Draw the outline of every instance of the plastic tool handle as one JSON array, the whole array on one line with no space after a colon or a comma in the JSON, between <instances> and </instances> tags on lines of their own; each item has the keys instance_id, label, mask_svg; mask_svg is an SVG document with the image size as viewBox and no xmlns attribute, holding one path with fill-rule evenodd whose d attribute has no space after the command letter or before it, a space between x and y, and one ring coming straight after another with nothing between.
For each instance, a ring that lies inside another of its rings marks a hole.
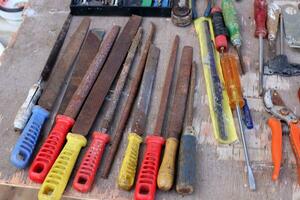
<instances>
[{"instance_id":1,"label":"plastic tool handle","mask_svg":"<svg viewBox=\"0 0 300 200\"><path fill-rule=\"evenodd\" d=\"M267 4L266 0L255 0L254 5L254 13L256 26L255 35L257 38L260 35L265 38L267 35L266 23L267 17Z\"/></svg>"},{"instance_id":2,"label":"plastic tool handle","mask_svg":"<svg viewBox=\"0 0 300 200\"><path fill-rule=\"evenodd\" d=\"M25 126L31 115L32 111L32 110L41 94L41 90L40 83L35 83L30 89L26 98L26 99L21 106L18 111L14 121L14 129L17 131L22 131Z\"/></svg>"},{"instance_id":3,"label":"plastic tool handle","mask_svg":"<svg viewBox=\"0 0 300 200\"><path fill-rule=\"evenodd\" d=\"M281 8L275 3L273 2L268 5L267 20L268 40L269 39L270 41L274 41L276 38L278 30L278 25L281 12Z\"/></svg>"},{"instance_id":4,"label":"plastic tool handle","mask_svg":"<svg viewBox=\"0 0 300 200\"><path fill-rule=\"evenodd\" d=\"M296 123L291 122L289 123L290 131L290 139L292 146L291 144L296 160L297 166L298 180L298 184L300 184L300 137L299 139L300 131L300 121L299 121Z\"/></svg>"},{"instance_id":5,"label":"plastic tool handle","mask_svg":"<svg viewBox=\"0 0 300 200\"><path fill-rule=\"evenodd\" d=\"M30 167L29 172L29 178L33 181L38 183L42 183L47 175L49 171L56 159L60 152L62 147L65 142L65 138L70 129L73 125L75 121L71 118L63 115L57 115L55 124L49 135L39 151Z\"/></svg>"},{"instance_id":6,"label":"plastic tool handle","mask_svg":"<svg viewBox=\"0 0 300 200\"><path fill-rule=\"evenodd\" d=\"M135 133L129 133L128 138L128 144L125 153L122 163L119 173L118 180L118 186L123 189L126 190L130 190L132 187L134 183L137 165L138 158L140 145L142 142L142 137L138 135Z\"/></svg>"},{"instance_id":7,"label":"plastic tool handle","mask_svg":"<svg viewBox=\"0 0 300 200\"><path fill-rule=\"evenodd\" d=\"M176 187L176 191L179 193L184 195L193 193L194 189L195 180L196 164L196 137L193 135L184 135L181 137L180 144L179 152L178 165L178 170Z\"/></svg>"},{"instance_id":8,"label":"plastic tool handle","mask_svg":"<svg viewBox=\"0 0 300 200\"><path fill-rule=\"evenodd\" d=\"M238 62L234 55L226 53L222 56L221 60L221 64L223 75L224 77L226 90L228 94L230 103L230 107L235 110L237 104L242 108L244 105L244 101L243 99L241 86L239 74L238 69Z\"/></svg>"},{"instance_id":9,"label":"plastic tool handle","mask_svg":"<svg viewBox=\"0 0 300 200\"><path fill-rule=\"evenodd\" d=\"M226 51L227 51L228 46L227 37L228 36L226 27L224 21L221 8L217 6L214 6L211 11L213 26L214 31L215 35L215 45L217 50L222 53Z\"/></svg>"},{"instance_id":10,"label":"plastic tool handle","mask_svg":"<svg viewBox=\"0 0 300 200\"><path fill-rule=\"evenodd\" d=\"M32 109L32 114L25 128L22 132L18 140L11 153L11 155L10 159L12 164L16 167L22 169L26 167L31 159L32 154L34 150L42 128L44 123L48 117L49 116L49 112L41 107L39 106L34 106L33 111Z\"/></svg>"},{"instance_id":11,"label":"plastic tool handle","mask_svg":"<svg viewBox=\"0 0 300 200\"><path fill-rule=\"evenodd\" d=\"M157 182L159 189L166 191L170 190L172 186L174 181L175 165L177 149L178 145L178 140L175 138L171 137L167 139L166 144L165 150L162 162L159 170Z\"/></svg>"},{"instance_id":12,"label":"plastic tool handle","mask_svg":"<svg viewBox=\"0 0 300 200\"><path fill-rule=\"evenodd\" d=\"M252 129L254 127L252 118L250 109L249 108L246 98L244 98L244 103L245 103L242 109L243 113L243 120L245 125L248 129Z\"/></svg>"},{"instance_id":13,"label":"plastic tool handle","mask_svg":"<svg viewBox=\"0 0 300 200\"><path fill-rule=\"evenodd\" d=\"M142 2L141 6L144 7L151 7L152 3L152 1L150 0L142 0Z\"/></svg>"},{"instance_id":14,"label":"plastic tool handle","mask_svg":"<svg viewBox=\"0 0 300 200\"><path fill-rule=\"evenodd\" d=\"M106 146L110 139L109 135L104 133L98 132L94 132L93 135L92 141L85 154L82 160L79 168L75 176L75 178L73 182L73 188L81 192L86 192L90 191L91 188L96 174L102 158Z\"/></svg>"},{"instance_id":15,"label":"plastic tool handle","mask_svg":"<svg viewBox=\"0 0 300 200\"><path fill-rule=\"evenodd\" d=\"M225 23L226 26L229 32L231 43L232 41L233 46L241 46L242 40L241 42L241 37L239 24L237 16L237 13L232 0L222 0L221 6L223 11L223 15Z\"/></svg>"},{"instance_id":16,"label":"plastic tool handle","mask_svg":"<svg viewBox=\"0 0 300 200\"><path fill-rule=\"evenodd\" d=\"M62 151L59 155L51 169L48 174L39 191L38 196L38 200L60 200L67 184L72 171L75 164L78 156L82 147L86 145L87 141L83 135L69 133L67 136L67 142Z\"/></svg>"},{"instance_id":17,"label":"plastic tool handle","mask_svg":"<svg viewBox=\"0 0 300 200\"><path fill-rule=\"evenodd\" d=\"M271 147L272 155L272 159L274 167L273 171L272 180L275 181L278 179L280 172L281 163L282 157L282 131L281 122L277 119L272 117L268 119L268 124L271 129L272 133L272 142Z\"/></svg>"},{"instance_id":18,"label":"plastic tool handle","mask_svg":"<svg viewBox=\"0 0 300 200\"><path fill-rule=\"evenodd\" d=\"M165 142L164 138L159 136L151 135L146 137L146 149L144 154L144 158L139 172L134 195L135 200L154 200L155 198L156 187L156 183L159 165L160 163L160 159L162 147Z\"/></svg>"}]
</instances>

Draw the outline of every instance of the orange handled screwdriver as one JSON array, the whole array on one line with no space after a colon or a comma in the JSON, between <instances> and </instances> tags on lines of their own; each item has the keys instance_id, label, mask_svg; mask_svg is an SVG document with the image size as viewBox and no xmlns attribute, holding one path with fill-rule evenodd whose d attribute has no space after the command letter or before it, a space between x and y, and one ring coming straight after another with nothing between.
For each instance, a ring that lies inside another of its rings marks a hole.
<instances>
[{"instance_id":1,"label":"orange handled screwdriver","mask_svg":"<svg viewBox=\"0 0 300 200\"><path fill-rule=\"evenodd\" d=\"M221 59L221 63L223 74L224 77L226 90L228 94L231 109L235 109L237 114L242 140L244 152L248 175L248 179L249 185L251 190L255 190L256 188L254 176L251 168L248 153L244 132L244 128L242 124L241 113L241 109L244 105L240 80L238 69L238 62L234 55L228 54L224 54Z\"/></svg>"}]
</instances>

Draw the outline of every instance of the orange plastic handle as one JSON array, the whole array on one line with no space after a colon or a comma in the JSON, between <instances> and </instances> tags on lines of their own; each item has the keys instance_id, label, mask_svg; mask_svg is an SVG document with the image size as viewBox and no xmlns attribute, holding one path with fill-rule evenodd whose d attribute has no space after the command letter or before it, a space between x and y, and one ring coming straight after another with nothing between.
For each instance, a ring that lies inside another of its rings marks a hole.
<instances>
[{"instance_id":1,"label":"orange plastic handle","mask_svg":"<svg viewBox=\"0 0 300 200\"><path fill-rule=\"evenodd\" d=\"M274 167L273 171L272 180L275 181L278 179L280 172L281 163L282 157L282 131L281 122L277 119L272 117L268 119L268 124L271 129L272 133L272 142L271 147L272 155L272 159Z\"/></svg>"},{"instance_id":2,"label":"orange plastic handle","mask_svg":"<svg viewBox=\"0 0 300 200\"><path fill-rule=\"evenodd\" d=\"M300 121L296 122L298 123L294 123L290 122L289 124L290 130L290 140L295 157L297 165L298 179L298 184L300 184Z\"/></svg>"}]
</instances>

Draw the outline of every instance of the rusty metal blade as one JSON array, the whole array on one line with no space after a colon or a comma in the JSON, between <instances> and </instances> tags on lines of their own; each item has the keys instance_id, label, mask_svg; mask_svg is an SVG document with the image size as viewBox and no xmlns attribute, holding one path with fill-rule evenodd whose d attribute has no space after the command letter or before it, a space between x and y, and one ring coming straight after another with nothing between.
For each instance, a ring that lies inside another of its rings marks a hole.
<instances>
[{"instance_id":1,"label":"rusty metal blade","mask_svg":"<svg viewBox=\"0 0 300 200\"><path fill-rule=\"evenodd\" d=\"M76 119L77 116L92 87L99 74L108 55L110 51L119 32L120 28L119 26L114 26L105 38L100 48L100 49L94 59L91 59L92 63L89 65L88 69L84 75L81 82L76 90L73 94L71 99L64 113L64 115L71 117L72 119Z\"/></svg>"},{"instance_id":2,"label":"rusty metal blade","mask_svg":"<svg viewBox=\"0 0 300 200\"><path fill-rule=\"evenodd\" d=\"M179 37L180 36L176 35L173 43L171 52L165 78L164 85L162 91L162 96L161 94L159 109L156 118L155 126L153 134L157 135L161 135L164 121L165 115L167 109L167 105L168 101L170 95L169 95L171 87L172 79L173 79L173 75L176 63L178 47L179 45Z\"/></svg>"},{"instance_id":3,"label":"rusty metal blade","mask_svg":"<svg viewBox=\"0 0 300 200\"><path fill-rule=\"evenodd\" d=\"M171 105L171 109L168 120L167 130L168 138L173 137L178 139L182 130L184 117L187 98L189 85L190 76L193 56L193 48L186 45L183 49L180 63L180 67L179 71L176 85L174 98L172 103Z\"/></svg>"},{"instance_id":4,"label":"rusty metal blade","mask_svg":"<svg viewBox=\"0 0 300 200\"><path fill-rule=\"evenodd\" d=\"M123 68L118 80L115 88L109 102L108 110L106 110L104 117L100 124L100 131L107 133L109 127L113 118L117 105L124 87L131 67L139 45L142 37L143 29L140 27L131 45L124 63Z\"/></svg>"},{"instance_id":5,"label":"rusty metal blade","mask_svg":"<svg viewBox=\"0 0 300 200\"><path fill-rule=\"evenodd\" d=\"M59 111L57 111L61 114L63 114L70 100L80 83L89 66L92 62L97 53L98 50L101 42L105 33L104 31L96 30L98 29L94 29L89 31L87 36L85 40L79 53L78 58L73 68L74 68L72 74L71 78L66 89L66 91L60 105Z\"/></svg>"},{"instance_id":6,"label":"rusty metal blade","mask_svg":"<svg viewBox=\"0 0 300 200\"><path fill-rule=\"evenodd\" d=\"M52 108L58 95L63 82L65 81L65 77L68 71L71 69L80 49L86 35L88 31L90 23L91 20L88 18L84 18L79 26L75 32L72 36L65 50L62 54L61 58L57 61L56 65L53 70L50 76L46 86L39 100L38 104L45 109L49 110L49 112Z\"/></svg>"},{"instance_id":7,"label":"rusty metal blade","mask_svg":"<svg viewBox=\"0 0 300 200\"><path fill-rule=\"evenodd\" d=\"M116 128L108 154L105 159L105 163L102 175L103 178L107 178L110 172L111 167L112 165L117 151L121 140L123 135L124 130L130 114L131 109L132 109L135 97L138 90L138 87L141 81L148 53L154 37L155 31L155 27L153 23L150 23L150 31L147 35L147 40L146 38L145 44L143 48L142 54L140 58L139 63L137 67L132 76L129 76L128 80L132 80L129 83L128 95L124 96L126 97L125 102L121 109L121 115Z\"/></svg>"},{"instance_id":8,"label":"rusty metal blade","mask_svg":"<svg viewBox=\"0 0 300 200\"><path fill-rule=\"evenodd\" d=\"M64 42L72 20L72 16L73 15L69 14L64 23L61 30L51 51L47 60L44 68L42 72L41 73L41 78L43 81L47 81L49 77L57 59L59 53Z\"/></svg>"},{"instance_id":9,"label":"rusty metal blade","mask_svg":"<svg viewBox=\"0 0 300 200\"><path fill-rule=\"evenodd\" d=\"M192 67L191 77L190 79L189 92L187 102L187 107L185 115L184 124L185 127L191 127L193 122L193 113L194 97L196 82L196 62L193 62Z\"/></svg>"},{"instance_id":10,"label":"rusty metal blade","mask_svg":"<svg viewBox=\"0 0 300 200\"><path fill-rule=\"evenodd\" d=\"M98 112L101 107L114 79L118 72L126 56L131 44L134 37L141 23L142 18L138 16L132 16L127 23L124 28L120 35L116 41L111 51L109 56L106 61L104 66L95 83L84 104L74 125L72 131L74 133L78 133L83 135L87 135L96 117Z\"/></svg>"},{"instance_id":11,"label":"rusty metal blade","mask_svg":"<svg viewBox=\"0 0 300 200\"><path fill-rule=\"evenodd\" d=\"M145 129L147 120L147 116L150 105L152 91L157 68L160 51L159 48L158 48L153 45L151 45L148 55L146 63L145 69L140 87L139 93L137 98L135 107L132 113L133 119L133 123L131 128L131 132L133 132L139 135L142 135Z\"/></svg>"}]
</instances>

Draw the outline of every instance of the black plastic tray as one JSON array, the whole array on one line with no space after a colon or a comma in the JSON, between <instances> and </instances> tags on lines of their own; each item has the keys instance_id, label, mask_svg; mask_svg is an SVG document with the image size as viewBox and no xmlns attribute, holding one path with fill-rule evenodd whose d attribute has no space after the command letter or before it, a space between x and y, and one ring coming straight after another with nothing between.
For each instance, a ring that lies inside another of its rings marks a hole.
<instances>
[{"instance_id":1,"label":"black plastic tray","mask_svg":"<svg viewBox=\"0 0 300 200\"><path fill-rule=\"evenodd\" d=\"M78 0L72 0L71 3L70 8L72 16L73 15L78 15L99 16L127 16L136 15L148 17L170 17L171 15L171 10L172 0L170 3L170 7L141 7L135 6L131 7L119 6L110 6L88 5L83 5L78 3Z\"/></svg>"}]
</instances>

